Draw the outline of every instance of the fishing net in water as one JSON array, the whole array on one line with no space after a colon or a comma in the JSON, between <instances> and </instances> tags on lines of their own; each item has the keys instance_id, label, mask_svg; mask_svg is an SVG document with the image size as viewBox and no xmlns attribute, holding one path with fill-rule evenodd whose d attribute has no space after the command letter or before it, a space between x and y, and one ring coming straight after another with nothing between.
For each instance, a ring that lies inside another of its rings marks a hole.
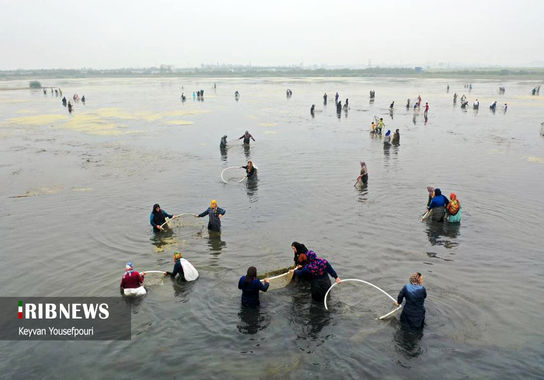
<instances>
[{"instance_id":1,"label":"fishing net in water","mask_svg":"<svg viewBox=\"0 0 544 380\"><path fill-rule=\"evenodd\" d=\"M194 227L200 229L206 222L207 218L202 218L194 217L194 215L190 213L182 213L176 218L168 219L166 226L171 229L181 228L186 227Z\"/></svg>"},{"instance_id":2,"label":"fishing net in water","mask_svg":"<svg viewBox=\"0 0 544 380\"><path fill-rule=\"evenodd\" d=\"M269 290L279 289L287 286L292 280L294 272L288 272L293 268L288 267L268 272L262 275L258 275L259 280L263 280L268 277L270 281L269 284Z\"/></svg>"},{"instance_id":3,"label":"fishing net in water","mask_svg":"<svg viewBox=\"0 0 544 380\"><path fill-rule=\"evenodd\" d=\"M388 295L368 284L356 281L349 281L343 280L342 283L338 284L331 288L326 300L329 310L332 308L346 313L355 314L360 318L370 318L372 319L381 317L396 309L394 302Z\"/></svg>"},{"instance_id":4,"label":"fishing net in water","mask_svg":"<svg viewBox=\"0 0 544 380\"><path fill-rule=\"evenodd\" d=\"M165 276L163 271L145 271L145 275L144 286L154 286L163 285L164 283Z\"/></svg>"},{"instance_id":5,"label":"fishing net in water","mask_svg":"<svg viewBox=\"0 0 544 380\"><path fill-rule=\"evenodd\" d=\"M221 173L221 178L222 182L226 183L230 183L241 182L245 179L246 175L245 169L238 167L228 167L224 169L223 169Z\"/></svg>"}]
</instances>

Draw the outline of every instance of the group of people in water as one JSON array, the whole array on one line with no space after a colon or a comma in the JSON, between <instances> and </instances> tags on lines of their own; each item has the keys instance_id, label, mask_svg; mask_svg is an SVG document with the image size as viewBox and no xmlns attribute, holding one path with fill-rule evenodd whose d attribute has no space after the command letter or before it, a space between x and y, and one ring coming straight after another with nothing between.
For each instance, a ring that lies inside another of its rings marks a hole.
<instances>
[{"instance_id":1,"label":"group of people in water","mask_svg":"<svg viewBox=\"0 0 544 380\"><path fill-rule=\"evenodd\" d=\"M328 260L318 257L315 251L309 249L303 244L295 241L290 245L293 252L294 266L291 270L294 284L304 281L309 283L311 296L314 301L322 302L328 290L331 286L331 276L337 284L342 282L338 274ZM425 320L425 309L424 305L426 294L421 273L415 273L410 276L407 284L403 286L398 295L396 305L404 304L401 316L401 322L413 328L422 328ZM451 193L449 199L442 195L441 190L429 187L429 197L426 210L430 213L430 220L440 222L446 220L450 222L460 221L462 211L460 203L455 194ZM241 300L243 307L258 307L260 303L259 298L259 293L268 291L270 284L270 278L259 280L256 266L250 266L245 275L240 277L237 287L242 291ZM226 212L224 208L219 207L217 200L212 200L209 207L201 213L192 215L200 218L208 216L208 230L215 232L221 232L221 221ZM149 217L149 221L154 231L159 232L166 228L168 220L179 216L171 214L161 208L159 204L154 204ZM133 265L129 262L126 266L124 275L121 284L121 288L139 287L143 285L145 272L139 273L135 271ZM177 251L174 255L174 269L170 272L163 272L173 277L183 274L183 269L180 263L181 255ZM400 144L400 132L397 128L392 135L390 129L385 133L384 144ZM380 118L371 123L371 134L381 135L386 129L384 119ZM356 182L366 185L368 181L368 169L365 161L360 161L360 172ZM254 176L256 172L253 164L250 159L245 166L241 166L246 172L247 179ZM336 92L335 101L338 110L349 110L349 99L345 100L343 107ZM237 140L243 140L244 145L249 145L254 138L248 130ZM227 148L227 135L221 137L220 146L222 150ZM413 108L419 109L422 100L419 95ZM425 102L425 115L429 110L429 104ZM323 103L327 104L327 93L323 97ZM286 90L287 97L292 96L292 91ZM311 113L315 113L315 106L312 105ZM371 90L371 98L375 98L375 93ZM240 97L237 90L234 98ZM410 108L410 99L406 107ZM395 107L393 101L391 108Z\"/></svg>"},{"instance_id":2,"label":"group of people in water","mask_svg":"<svg viewBox=\"0 0 544 380\"><path fill-rule=\"evenodd\" d=\"M62 97L61 101L63 106L68 108L67 109L70 114L71 114L73 110L73 105L71 101L66 99L66 98L63 94L62 90L59 88L55 88L51 87L50 89L51 95L55 95L57 97ZM80 102L80 100L82 104L85 104L86 100L84 95L80 98L78 94L74 94L72 98L72 100L75 104ZM47 91L44 87L43 91L44 95L47 95Z\"/></svg>"},{"instance_id":3,"label":"group of people in water","mask_svg":"<svg viewBox=\"0 0 544 380\"><path fill-rule=\"evenodd\" d=\"M327 292L331 286L331 276L339 285L342 281L328 260L318 257L314 251L307 248L304 244L294 241L291 245L293 253L294 267L288 272L293 274L293 283L308 282L312 299L317 302L323 302ZM395 305L398 306L404 303L404 307L400 319L407 326L414 329L420 329L424 326L425 314L424 302L426 297L426 291L423 285L423 276L418 272L410 276L409 283L403 286L398 295ZM260 306L259 293L268 291L270 278L265 278L261 281L257 276L257 268L252 266L247 269L246 275L239 277L238 288L242 291L241 302L244 307L256 307Z\"/></svg>"},{"instance_id":4,"label":"group of people in water","mask_svg":"<svg viewBox=\"0 0 544 380\"><path fill-rule=\"evenodd\" d=\"M461 222L462 212L461 204L455 193L450 193L450 199L443 195L440 189L429 186L427 188L428 194L427 209L424 215L424 219L428 219L435 222L441 222L446 221L452 223L457 223Z\"/></svg>"},{"instance_id":5,"label":"group of people in water","mask_svg":"<svg viewBox=\"0 0 544 380\"><path fill-rule=\"evenodd\" d=\"M461 109L466 110L467 110L469 102L468 103L467 97L463 94L460 98L460 105ZM473 109L477 111L478 110L479 110L480 103L477 97L473 103ZM492 112L495 113L497 106L497 101L495 100L489 107ZM456 105L458 96L457 93L454 93L453 98L453 104ZM503 87L499 87L499 94L504 94L505 92L505 88ZM504 103L503 110L505 112L507 111L508 107L507 103Z\"/></svg>"}]
</instances>

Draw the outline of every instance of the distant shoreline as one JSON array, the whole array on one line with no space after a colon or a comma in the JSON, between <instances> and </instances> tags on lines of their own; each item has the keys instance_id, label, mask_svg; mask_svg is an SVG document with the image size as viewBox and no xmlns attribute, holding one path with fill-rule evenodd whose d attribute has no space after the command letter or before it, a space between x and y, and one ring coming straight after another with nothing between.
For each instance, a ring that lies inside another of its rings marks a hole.
<instances>
[{"instance_id":1,"label":"distant shoreline","mask_svg":"<svg viewBox=\"0 0 544 380\"><path fill-rule=\"evenodd\" d=\"M0 71L0 81L15 80L25 80L53 78L57 79L78 78L191 78L195 77L210 78L255 78L259 77L266 78L276 77L329 78L366 78L385 77L415 79L419 78L470 79L518 79L544 81L544 68L508 68L486 69L433 70L398 68L339 69L300 69L278 68L241 68L218 70L220 69L185 69L163 70L156 68L148 68L145 69L80 70L22 70Z\"/></svg>"}]
</instances>

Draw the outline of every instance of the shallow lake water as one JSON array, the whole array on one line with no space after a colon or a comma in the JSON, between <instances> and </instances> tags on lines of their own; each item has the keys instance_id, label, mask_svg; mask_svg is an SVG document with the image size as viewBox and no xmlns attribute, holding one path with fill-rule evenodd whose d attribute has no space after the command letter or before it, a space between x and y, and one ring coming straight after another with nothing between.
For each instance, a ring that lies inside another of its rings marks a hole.
<instances>
[{"instance_id":1,"label":"shallow lake water","mask_svg":"<svg viewBox=\"0 0 544 380\"><path fill-rule=\"evenodd\" d=\"M75 93L86 96L86 104L77 103L70 115L57 97L34 90L0 91L0 149L2 257L0 284L3 296L117 296L125 262L132 259L136 270L172 270L172 253L178 249L200 271L200 278L195 283L166 282L150 287L147 296L133 305L131 342L0 342L2 377L83 378L175 377L182 378L298 378L339 376L343 378L537 378L543 374L544 331L542 327L544 268L542 262L544 231L540 218L544 215L544 138L538 134L544 118L544 96L530 96L531 81L474 80L470 94L461 80L364 78L268 78L234 79L195 78L109 79L43 79L41 84L60 87L68 99ZM331 262L341 278L357 278L372 282L395 297L413 271L422 272L427 290L426 325L421 334L409 334L399 327L399 315L389 321L377 321L374 314L393 306L364 287L351 286L331 295L331 311L310 299L308 286L299 285L262 293L259 311L241 310L237 280L253 264L261 274L292 264L291 241L300 241ZM209 235L204 220L192 220L165 233L154 234L148 220L152 205L157 202L170 213L205 211L213 198L226 210L221 236ZM461 225L423 223L419 220L427 201L426 186L440 187L445 195L455 191L464 209ZM223 168L243 165L250 158L259 168L258 182L223 184L219 176ZM400 129L400 146L384 147L382 138L371 138L368 127L375 116L384 118L388 130ZM452 102L453 93L480 100L480 111L462 110ZM369 186L359 191L354 185L361 159L368 164ZM405 107L407 97L413 103L419 94L430 106L428 117ZM350 110L337 118L333 97L337 90L342 101L349 97ZM247 129L256 137L250 149L244 149L238 138ZM220 153L219 140L225 133L232 142L225 155ZM0 89L26 85L24 81L0 82ZM204 89L204 101L193 100L192 91ZM495 114L488 109L494 100L499 101ZM369 102L369 90L376 90L375 102ZM392 115L387 111L393 99L396 105ZM328 93L328 106L323 105L322 93ZM315 118L310 115L310 105L316 104ZM498 95L498 86L506 87L505 95ZM293 90L293 97L286 99L286 88ZM179 101L182 90L188 101Z\"/></svg>"}]
</instances>

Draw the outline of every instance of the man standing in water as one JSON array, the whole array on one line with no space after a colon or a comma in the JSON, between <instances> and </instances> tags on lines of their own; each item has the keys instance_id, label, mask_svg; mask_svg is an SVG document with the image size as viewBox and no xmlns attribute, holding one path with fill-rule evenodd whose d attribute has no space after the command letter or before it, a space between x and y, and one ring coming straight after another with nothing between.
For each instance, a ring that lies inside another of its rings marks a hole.
<instances>
[{"instance_id":1,"label":"man standing in water","mask_svg":"<svg viewBox=\"0 0 544 380\"><path fill-rule=\"evenodd\" d=\"M219 208L216 200L212 200L209 208L200 214L195 214L194 217L203 217L209 215L208 229L212 231L221 232L221 218L226 212L223 208Z\"/></svg>"},{"instance_id":2,"label":"man standing in water","mask_svg":"<svg viewBox=\"0 0 544 380\"><path fill-rule=\"evenodd\" d=\"M243 139L243 143L246 145L248 145L250 144L250 140L251 138L254 142L255 141L254 137L246 130L244 134L240 137L237 139Z\"/></svg>"}]
</instances>

